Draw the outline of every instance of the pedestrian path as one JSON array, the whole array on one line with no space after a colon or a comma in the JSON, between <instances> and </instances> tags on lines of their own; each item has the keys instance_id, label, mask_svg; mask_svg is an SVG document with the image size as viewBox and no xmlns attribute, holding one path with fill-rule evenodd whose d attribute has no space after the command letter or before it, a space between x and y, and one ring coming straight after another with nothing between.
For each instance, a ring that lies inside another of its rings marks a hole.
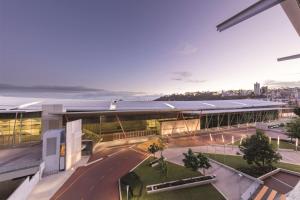
<instances>
[{"instance_id":1,"label":"pedestrian path","mask_svg":"<svg viewBox=\"0 0 300 200\"><path fill-rule=\"evenodd\" d=\"M208 170L206 170L206 174L215 174L217 178L217 180L214 184L214 185L218 190L224 194L227 199L234 200L239 200L242 194L247 191L247 190L250 186L253 187L253 182L255 185L255 181L247 177L239 175L240 174L214 162L211 162L212 167ZM187 148L178 148L174 149L166 149L163 154L167 159L168 161L181 165L183 165L182 159L184 158L183 153L187 152ZM199 149L197 146L196 148L191 148L194 150ZM260 183L257 183L257 188L259 184Z\"/></svg>"}]
</instances>

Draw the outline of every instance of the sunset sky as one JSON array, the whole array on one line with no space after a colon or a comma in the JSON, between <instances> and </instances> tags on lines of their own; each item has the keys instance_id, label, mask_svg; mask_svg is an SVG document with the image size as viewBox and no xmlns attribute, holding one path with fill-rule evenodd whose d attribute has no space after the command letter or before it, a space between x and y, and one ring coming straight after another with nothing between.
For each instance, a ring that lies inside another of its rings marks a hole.
<instances>
[{"instance_id":1,"label":"sunset sky","mask_svg":"<svg viewBox=\"0 0 300 200\"><path fill-rule=\"evenodd\" d=\"M252 89L255 81L274 87L287 86L300 86L300 59L277 63L276 58L300 53L300 39L281 7L277 6L270 9L221 33L216 31L216 25L257 1L254 0L141 0L50 0L46 1L34 0L0 0L0 95L28 95L33 93L37 96L46 92L48 96L60 94L82 94L78 97L101 98L107 96L142 96L210 90L243 89Z\"/></svg>"}]
</instances>

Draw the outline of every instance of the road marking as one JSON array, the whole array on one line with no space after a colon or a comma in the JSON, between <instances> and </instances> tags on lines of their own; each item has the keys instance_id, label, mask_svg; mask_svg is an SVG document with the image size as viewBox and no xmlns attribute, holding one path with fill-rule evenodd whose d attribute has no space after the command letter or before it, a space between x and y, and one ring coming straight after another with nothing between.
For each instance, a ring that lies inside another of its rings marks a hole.
<instances>
[{"instance_id":1,"label":"road marking","mask_svg":"<svg viewBox=\"0 0 300 200\"><path fill-rule=\"evenodd\" d=\"M93 186L91 186L89 190L91 191L95 188L94 184Z\"/></svg>"},{"instance_id":2,"label":"road marking","mask_svg":"<svg viewBox=\"0 0 300 200\"><path fill-rule=\"evenodd\" d=\"M103 158L99 158L99 159L93 161L89 163L86 163L84 166L86 167L90 165L98 162L102 160L103 160Z\"/></svg>"},{"instance_id":3,"label":"road marking","mask_svg":"<svg viewBox=\"0 0 300 200\"><path fill-rule=\"evenodd\" d=\"M107 157L110 157L121 152L122 151L126 150L124 149L122 149L118 151L108 155Z\"/></svg>"}]
</instances>

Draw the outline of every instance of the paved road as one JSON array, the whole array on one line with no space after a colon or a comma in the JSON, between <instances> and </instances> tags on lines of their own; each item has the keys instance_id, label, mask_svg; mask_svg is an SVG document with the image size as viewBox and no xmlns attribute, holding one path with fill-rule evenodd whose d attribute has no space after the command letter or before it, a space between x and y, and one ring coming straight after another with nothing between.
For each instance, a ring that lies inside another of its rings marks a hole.
<instances>
[{"instance_id":1,"label":"paved road","mask_svg":"<svg viewBox=\"0 0 300 200\"><path fill-rule=\"evenodd\" d=\"M115 200L119 199L118 183L118 179L125 174L131 169L144 159L145 159L146 155L135 151L127 147L120 147L118 148L108 149L94 155L90 160L93 161L102 158L104 159L88 166L78 168L76 172L71 176L59 190L51 199L54 200L59 199L64 200L83 200L104 199Z\"/></svg>"}]
</instances>

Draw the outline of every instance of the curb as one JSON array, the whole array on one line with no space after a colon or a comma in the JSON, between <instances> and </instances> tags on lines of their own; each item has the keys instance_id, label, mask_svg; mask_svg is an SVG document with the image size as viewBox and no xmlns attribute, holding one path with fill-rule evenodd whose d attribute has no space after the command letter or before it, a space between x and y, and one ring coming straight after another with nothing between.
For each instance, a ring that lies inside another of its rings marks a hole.
<instances>
[{"instance_id":1,"label":"curb","mask_svg":"<svg viewBox=\"0 0 300 200\"><path fill-rule=\"evenodd\" d=\"M229 200L229 198L214 184L216 183L211 183L211 186L212 184L214 188L227 200Z\"/></svg>"}]
</instances>

